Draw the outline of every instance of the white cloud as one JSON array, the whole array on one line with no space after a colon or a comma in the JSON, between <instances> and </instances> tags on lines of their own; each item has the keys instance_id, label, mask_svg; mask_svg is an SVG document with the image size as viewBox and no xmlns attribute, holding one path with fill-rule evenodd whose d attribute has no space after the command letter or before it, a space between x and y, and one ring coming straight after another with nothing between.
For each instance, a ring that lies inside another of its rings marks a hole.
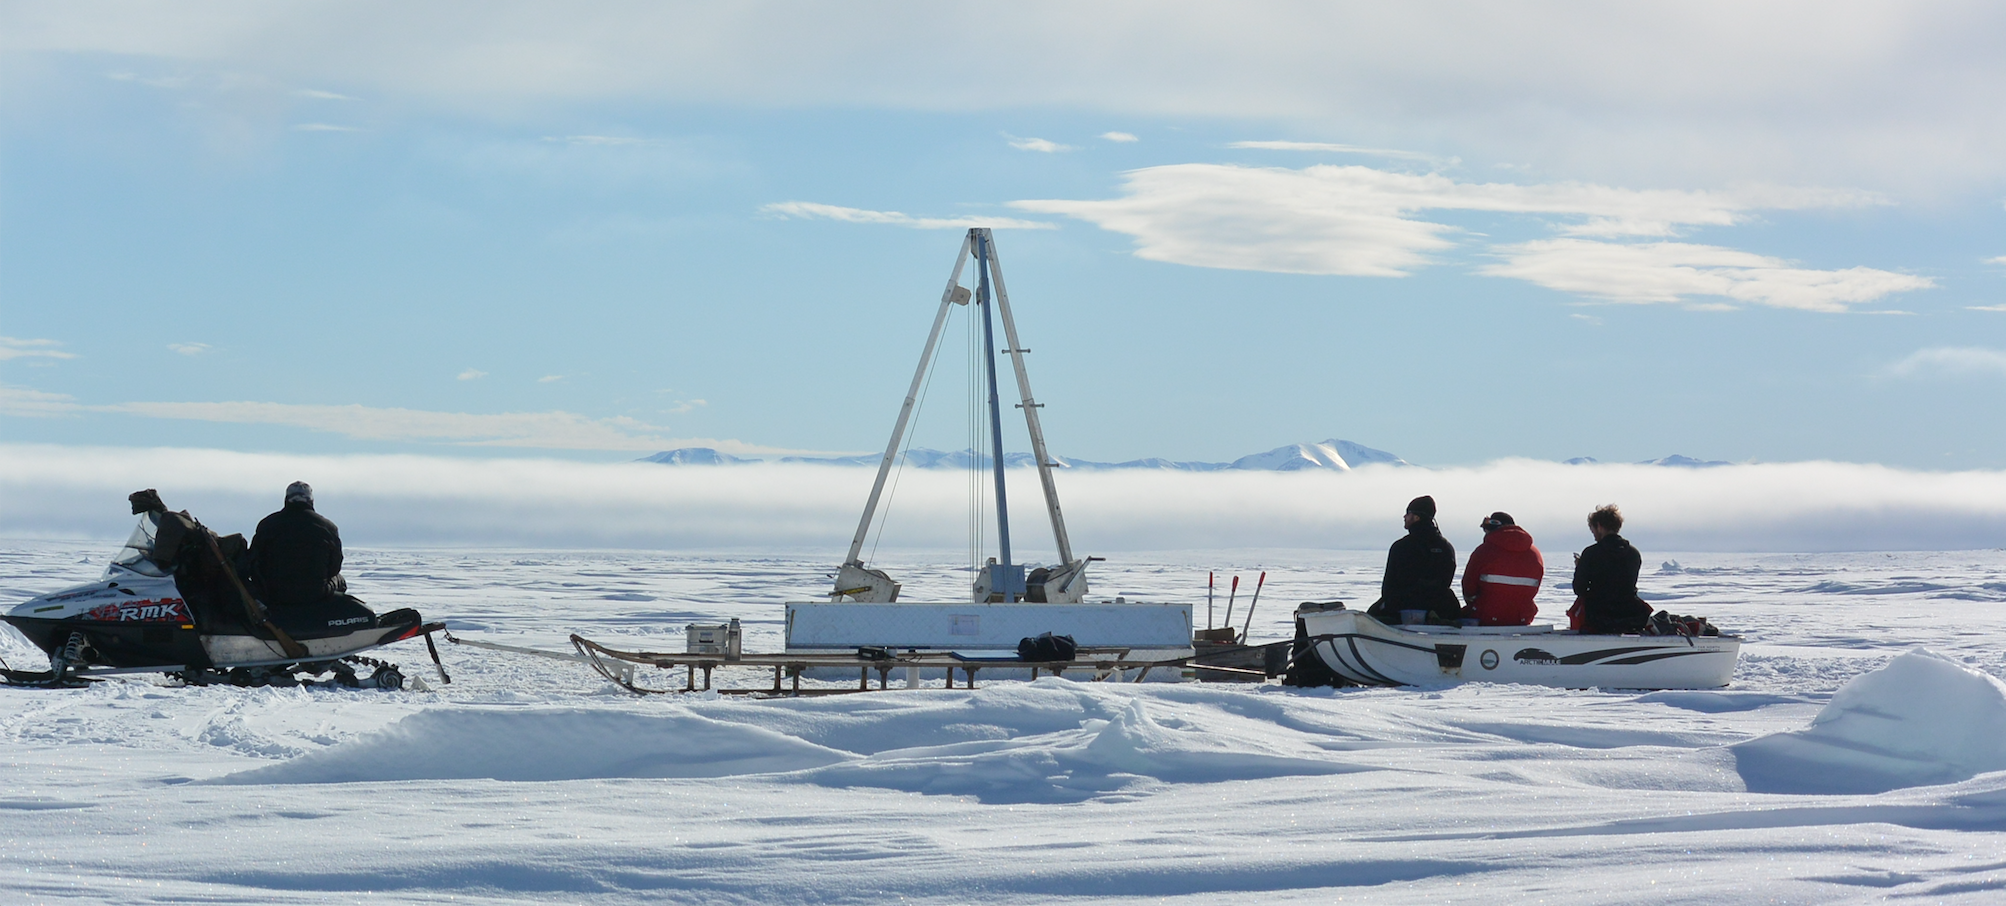
<instances>
[{"instance_id":1,"label":"white cloud","mask_svg":"<svg viewBox=\"0 0 2006 906\"><path fill-rule=\"evenodd\" d=\"M1432 494L1443 507L1442 523L1458 546L1474 546L1478 518L1496 508L1511 512L1553 559L1590 542L1580 520L1595 505L1617 501L1630 519L1625 534L1649 556L1678 551L1960 549L2006 545L2006 471L1935 473L1825 462L1731 466L1700 470L1621 465L1573 466L1512 459L1470 469L1366 468L1346 473L1072 473L1060 478L1074 544L1083 553L1226 547L1384 549L1398 531L1398 512L1417 494ZM136 487L157 487L173 508L187 508L219 531L245 530L273 508L276 490L304 477L352 546L481 544L486 546L814 549L838 560L871 484L872 469L776 464L715 468L425 456L300 456L183 449L128 449L0 444L0 535L89 535L115 541L131 528L123 497ZM965 476L923 471L906 474L884 535L885 546L960 552L967 525ZM1049 535L1028 527L1015 538L1026 559L1049 556Z\"/></svg>"},{"instance_id":2,"label":"white cloud","mask_svg":"<svg viewBox=\"0 0 2006 906\"><path fill-rule=\"evenodd\" d=\"M1074 146L1061 144L1040 138L1019 138L1006 135L1009 145L1014 149L1044 153L1053 153L1077 150Z\"/></svg>"},{"instance_id":3,"label":"white cloud","mask_svg":"<svg viewBox=\"0 0 2006 906\"><path fill-rule=\"evenodd\" d=\"M1228 148L1242 149L1347 153L1372 156L1432 161L1446 160L1435 155L1394 149L1383 149L1331 143L1288 141L1239 141L1229 143Z\"/></svg>"},{"instance_id":4,"label":"white cloud","mask_svg":"<svg viewBox=\"0 0 2006 906\"><path fill-rule=\"evenodd\" d=\"M1603 326L1604 322L1602 318L1598 316L1581 313L1571 313L1568 317L1596 326Z\"/></svg>"},{"instance_id":5,"label":"white cloud","mask_svg":"<svg viewBox=\"0 0 2006 906\"><path fill-rule=\"evenodd\" d=\"M1135 135L1130 133L1117 131L1109 131L1101 134L1099 137L1106 141L1118 143L1131 143L1138 142L1139 138Z\"/></svg>"},{"instance_id":6,"label":"white cloud","mask_svg":"<svg viewBox=\"0 0 2006 906\"><path fill-rule=\"evenodd\" d=\"M119 71L106 73L107 78L116 81L123 81L171 90L176 90L186 87L190 80L186 77L177 76L171 77L144 77L131 72Z\"/></svg>"},{"instance_id":7,"label":"white cloud","mask_svg":"<svg viewBox=\"0 0 2006 906\"><path fill-rule=\"evenodd\" d=\"M1212 268L1334 275L1400 276L1427 263L1423 253L1450 248L1447 226L1402 217L1402 206L1368 184L1382 180L1405 181L1417 178L1358 168L1314 168L1302 171L1201 164L1150 167L1125 174L1122 198L1106 200L1030 200L1010 202L1017 209L1073 217L1135 238L1139 258Z\"/></svg>"},{"instance_id":8,"label":"white cloud","mask_svg":"<svg viewBox=\"0 0 2006 906\"><path fill-rule=\"evenodd\" d=\"M213 348L208 344L196 342L178 343L169 344L167 348L182 355L189 356L197 356L209 351Z\"/></svg>"},{"instance_id":9,"label":"white cloud","mask_svg":"<svg viewBox=\"0 0 2006 906\"><path fill-rule=\"evenodd\" d=\"M2001 304L1997 305L1967 306L1967 310L1994 312L2006 312L2006 304Z\"/></svg>"},{"instance_id":10,"label":"white cloud","mask_svg":"<svg viewBox=\"0 0 2006 906\"><path fill-rule=\"evenodd\" d=\"M24 339L0 336L0 361L23 358L72 359L78 358L76 354L63 351L57 348L62 344L57 341L45 339Z\"/></svg>"},{"instance_id":11,"label":"white cloud","mask_svg":"<svg viewBox=\"0 0 2006 906\"><path fill-rule=\"evenodd\" d=\"M2006 256L1999 256L1996 257L1985 259L1984 263L2006 265Z\"/></svg>"},{"instance_id":12,"label":"white cloud","mask_svg":"<svg viewBox=\"0 0 2006 906\"><path fill-rule=\"evenodd\" d=\"M50 393L23 388L0 385L0 415L27 417L51 417L73 414L81 409L72 396Z\"/></svg>"},{"instance_id":13,"label":"white cloud","mask_svg":"<svg viewBox=\"0 0 2006 906\"><path fill-rule=\"evenodd\" d=\"M105 414L224 423L272 425L309 429L364 440L560 450L593 450L650 452L687 447L707 447L740 456L783 455L830 455L828 451L767 447L731 439L675 437L667 429L627 417L595 418L563 411L482 414L346 405L293 404L243 401L217 402L131 402L99 405L79 403L71 396L0 385L0 415L27 417ZM708 404L704 399L678 400L667 414L685 413Z\"/></svg>"},{"instance_id":14,"label":"white cloud","mask_svg":"<svg viewBox=\"0 0 2006 906\"><path fill-rule=\"evenodd\" d=\"M1896 377L1957 376L2006 377L2006 351L1977 347L1933 347L1919 350L1888 366L1884 373Z\"/></svg>"},{"instance_id":15,"label":"white cloud","mask_svg":"<svg viewBox=\"0 0 2006 906\"><path fill-rule=\"evenodd\" d=\"M563 411L485 414L342 405L294 404L234 401L230 402L137 402L85 407L81 410L137 415L145 417L230 423L279 425L332 433L363 440L442 443L469 446L586 450L653 451L683 447L709 447L738 455L797 453L725 439L673 437L665 429L625 417L595 418Z\"/></svg>"},{"instance_id":16,"label":"white cloud","mask_svg":"<svg viewBox=\"0 0 2006 906\"><path fill-rule=\"evenodd\" d=\"M1455 228L1413 216L1427 210L1455 210L1549 215L1562 218L1561 231L1584 235L1665 236L1685 227L1734 225L1759 210L1857 206L1884 202L1877 196L1857 191L1753 187L1732 191L1634 190L1580 183L1517 184L1461 182L1439 173L1413 174L1356 166L1319 165L1303 169L1259 168L1214 164L1177 164L1140 169L1124 174L1122 197L1102 200L1030 200L1010 202L1017 209L1070 216L1136 238L1140 258L1216 268L1356 276L1402 276L1428 263L1427 253L1449 249Z\"/></svg>"},{"instance_id":17,"label":"white cloud","mask_svg":"<svg viewBox=\"0 0 2006 906\"><path fill-rule=\"evenodd\" d=\"M339 85L415 109L507 115L564 104L690 104L979 111L1069 107L1107 115L1283 119L1392 144L1435 146L1440 136L1458 136L1464 158L1532 162L1539 172L1581 173L1607 180L1706 184L1748 178L1967 188L1995 186L2006 165L2006 121L1972 113L1993 109L1994 86L2006 83L2006 59L1985 36L2006 32L2006 10L1984 3L1830 4L1816 7L1715 4L1380 4L1167 2L1148 6L1031 2L993 6L964 5L602 2L588 12L533 2L486 2L481 17L427 4L133 4L80 1L7 4L0 13L0 52L128 60L114 65L263 73L288 85ZM911 49L956 47L977 33L994 59L1026 61L1003 79L942 78L937 59ZM61 90L25 81L9 92Z\"/></svg>"},{"instance_id":18,"label":"white cloud","mask_svg":"<svg viewBox=\"0 0 2006 906\"><path fill-rule=\"evenodd\" d=\"M564 379L566 375L557 375L556 374L543 376L537 379L537 383L553 383Z\"/></svg>"},{"instance_id":19,"label":"white cloud","mask_svg":"<svg viewBox=\"0 0 2006 906\"><path fill-rule=\"evenodd\" d=\"M809 202L790 201L763 205L759 211L785 218L822 219L853 223L896 225L918 229L963 229L973 227L985 227L1003 229L1057 229L1057 224L1003 217L980 217L934 218L914 217L898 212L889 212L836 206Z\"/></svg>"},{"instance_id":20,"label":"white cloud","mask_svg":"<svg viewBox=\"0 0 2006 906\"><path fill-rule=\"evenodd\" d=\"M649 140L630 137L591 135L572 135L570 136L544 136L543 141L585 146L619 146L647 144Z\"/></svg>"},{"instance_id":21,"label":"white cloud","mask_svg":"<svg viewBox=\"0 0 2006 906\"><path fill-rule=\"evenodd\" d=\"M475 380L487 376L487 372L482 371L469 367L456 376L456 380L463 381Z\"/></svg>"},{"instance_id":22,"label":"white cloud","mask_svg":"<svg viewBox=\"0 0 2006 906\"><path fill-rule=\"evenodd\" d=\"M309 132L357 132L364 131L357 127L320 123L301 123L291 127L294 131Z\"/></svg>"},{"instance_id":23,"label":"white cloud","mask_svg":"<svg viewBox=\"0 0 2006 906\"><path fill-rule=\"evenodd\" d=\"M298 89L292 92L294 96L311 99L324 100L353 101L358 99L350 96L328 91L313 89Z\"/></svg>"},{"instance_id":24,"label":"white cloud","mask_svg":"<svg viewBox=\"0 0 2006 906\"><path fill-rule=\"evenodd\" d=\"M1742 303L1823 312L1844 312L1849 304L1871 301L1890 294L1934 287L1929 278L1861 267L1833 270L1794 268L1787 261L1728 248L1681 243L1616 244L1577 239L1555 239L1500 246L1495 249L1505 262L1480 269L1480 273L1526 280L1551 289L1629 303L1678 302L1692 296L1724 297Z\"/></svg>"}]
</instances>

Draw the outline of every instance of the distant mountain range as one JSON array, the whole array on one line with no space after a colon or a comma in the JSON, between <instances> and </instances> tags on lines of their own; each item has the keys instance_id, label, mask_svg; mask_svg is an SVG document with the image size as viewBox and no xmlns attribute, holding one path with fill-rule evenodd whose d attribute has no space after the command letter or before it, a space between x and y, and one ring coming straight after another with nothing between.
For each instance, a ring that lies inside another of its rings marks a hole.
<instances>
[{"instance_id":1,"label":"distant mountain range","mask_svg":"<svg viewBox=\"0 0 2006 906\"><path fill-rule=\"evenodd\" d=\"M1337 438L1321 442L1292 444L1226 462L1172 461L1157 457L1120 462L1105 462L1054 456L1056 467L1081 471L1143 469L1201 472L1236 470L1273 471L1329 470L1342 471L1369 464L1411 465L1394 454ZM906 464L919 468L936 469L963 469L988 466L990 457L967 450L946 452L922 447L906 450ZM653 454L638 461L675 465L724 465L756 463L763 460L737 457L708 448L686 448ZM881 453L842 457L780 457L777 462L834 465L876 466L881 461ZM1032 467L1036 463L1028 452L1005 453L1004 462L1008 467Z\"/></svg>"},{"instance_id":2,"label":"distant mountain range","mask_svg":"<svg viewBox=\"0 0 2006 906\"><path fill-rule=\"evenodd\" d=\"M1329 439L1321 442L1293 444L1223 462L1179 461L1151 458L1117 462L1103 462L1054 456L1056 467L1081 471L1142 469L1195 472L1240 471L1348 471L1359 466L1379 464L1401 467L1413 465L1397 455L1342 439ZM953 452L914 447L905 452L907 465L927 469L964 469L988 466L990 458L967 449ZM674 465L709 466L751 464L770 460L738 457L709 448L683 448L654 454L636 461ZM842 457L780 457L772 462L874 467L881 461L881 453ZM1725 461L1703 460L1677 454L1636 464L1689 468L1702 468L1732 465ZM1007 467L1031 467L1036 464L1028 452L1005 453L1004 461ZM1601 464L1593 457L1578 457L1564 461L1569 465Z\"/></svg>"},{"instance_id":3,"label":"distant mountain range","mask_svg":"<svg viewBox=\"0 0 2006 906\"><path fill-rule=\"evenodd\" d=\"M1640 461L1634 464L1689 468L1704 468L1726 466L1734 464L1727 461L1703 460L1678 454L1668 456L1653 460ZM1577 465L1600 464L1600 460L1590 457L1577 457L1563 461L1565 465Z\"/></svg>"}]
</instances>

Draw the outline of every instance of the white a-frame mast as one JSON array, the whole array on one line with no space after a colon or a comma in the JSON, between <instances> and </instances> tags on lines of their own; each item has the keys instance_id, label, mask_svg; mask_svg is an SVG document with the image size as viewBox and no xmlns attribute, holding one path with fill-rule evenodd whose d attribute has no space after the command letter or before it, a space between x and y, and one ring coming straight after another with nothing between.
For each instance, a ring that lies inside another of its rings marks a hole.
<instances>
[{"instance_id":1,"label":"white a-frame mast","mask_svg":"<svg viewBox=\"0 0 2006 906\"><path fill-rule=\"evenodd\" d=\"M1086 592L1085 561L1074 559L1057 494L1052 461L1047 450L1035 399L1030 386L1024 356L1028 351L1019 340L990 229L969 229L957 257L915 374L884 453L853 540L830 595L833 601L895 602L900 586L882 571L865 567L861 553L927 374L938 351L940 337L951 305L975 302L988 324L991 289L1014 370L1038 473L1061 564L1053 569L1034 571L1027 582L1021 565L1010 563L1007 514L1002 505L1004 465L1000 453L990 454L999 496L998 519L1002 562L989 565L975 585L976 600L1079 602ZM986 348L992 425L997 417L993 342ZM977 263L977 293L959 285L962 273L971 256Z\"/></svg>"}]
</instances>

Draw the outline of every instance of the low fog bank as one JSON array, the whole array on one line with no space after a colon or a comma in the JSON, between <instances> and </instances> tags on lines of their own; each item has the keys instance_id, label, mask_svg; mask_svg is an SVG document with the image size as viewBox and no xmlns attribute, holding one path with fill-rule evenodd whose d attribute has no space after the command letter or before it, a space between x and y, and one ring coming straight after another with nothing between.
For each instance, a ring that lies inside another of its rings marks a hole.
<instances>
[{"instance_id":1,"label":"low fog bank","mask_svg":"<svg viewBox=\"0 0 2006 906\"><path fill-rule=\"evenodd\" d=\"M1552 552L1588 544L1583 517L1597 504L1618 502L1631 522L1624 533L1647 551L1943 550L2006 547L2006 472L1915 472L1873 465L1813 462L1688 469L1630 465L1571 466L1530 460L1503 460L1478 467L1442 469L1367 467L1348 473L1193 473L1140 471L1061 473L1058 484L1077 552L1211 548L1379 549L1398 536L1404 503L1420 493L1436 497L1448 536L1466 552L1477 540L1476 522L1493 510L1509 511ZM122 538L131 528L125 494L148 486L222 533L246 532L279 504L286 483L305 479L351 546L476 546L717 550L844 549L872 480L871 469L808 465L697 467L409 456L307 456L202 450L0 445L0 536ZM888 548L961 550L966 548L969 477L963 473L911 469L901 474L880 543ZM1014 534L1027 559L1050 558L1049 534L1033 473L1025 469L1010 485Z\"/></svg>"}]
</instances>

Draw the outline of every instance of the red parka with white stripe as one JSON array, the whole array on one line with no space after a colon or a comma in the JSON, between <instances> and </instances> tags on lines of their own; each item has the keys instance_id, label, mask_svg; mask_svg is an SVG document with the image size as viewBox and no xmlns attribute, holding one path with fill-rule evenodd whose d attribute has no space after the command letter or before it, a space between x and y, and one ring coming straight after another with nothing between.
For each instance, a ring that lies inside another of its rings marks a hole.
<instances>
[{"instance_id":1,"label":"red parka with white stripe","mask_svg":"<svg viewBox=\"0 0 2006 906\"><path fill-rule=\"evenodd\" d=\"M1528 532L1515 524L1488 532L1466 563L1462 586L1465 602L1472 606L1481 626L1528 625L1538 613L1534 600L1544 573L1543 558Z\"/></svg>"}]
</instances>

